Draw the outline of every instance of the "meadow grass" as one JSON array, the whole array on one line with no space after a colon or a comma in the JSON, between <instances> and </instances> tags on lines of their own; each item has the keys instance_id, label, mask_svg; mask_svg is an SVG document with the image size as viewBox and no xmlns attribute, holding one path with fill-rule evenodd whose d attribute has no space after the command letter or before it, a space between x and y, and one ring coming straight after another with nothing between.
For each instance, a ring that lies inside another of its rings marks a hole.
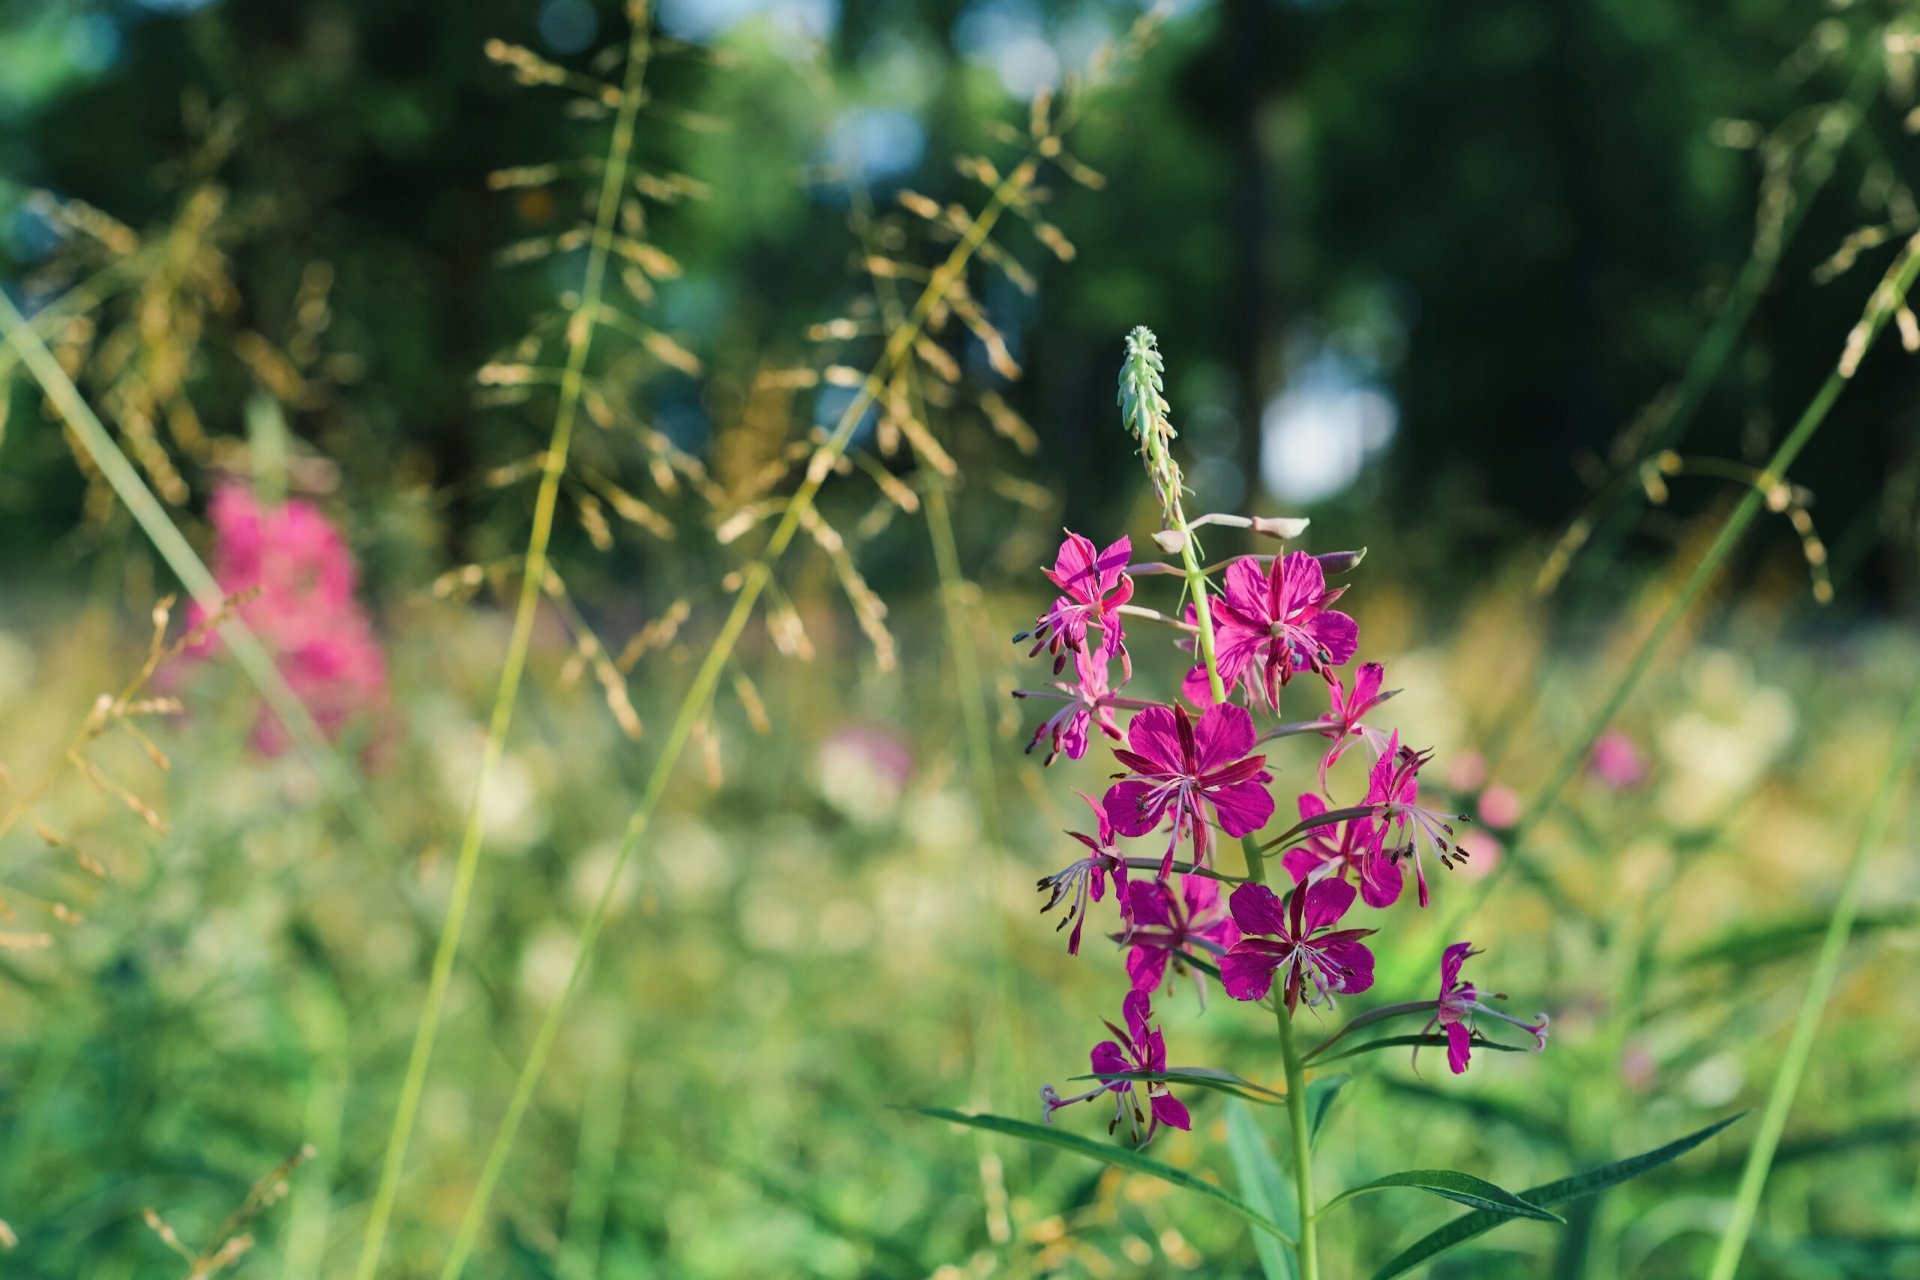
<instances>
[{"instance_id":1,"label":"meadow grass","mask_svg":"<svg viewBox=\"0 0 1920 1280\"><path fill-rule=\"evenodd\" d=\"M1074 1062L1097 978L1066 964L1014 865L1048 869L1069 813L1002 765L1023 731L988 700L1013 679L1016 654L977 643L992 621L1033 616L1033 585L977 582L956 532L960 424L939 342L958 330L1017 373L968 276L1023 271L994 236L1019 217L1060 257L1073 251L1037 210L1042 164L1060 163L1082 99L1040 103L1012 161L965 160L984 193L973 209L902 199L944 249L923 268L885 246L873 208L855 202L877 331L864 371L836 361L808 376L854 392L830 425L785 443L776 477L729 509L719 486L701 489L720 543L757 546L707 600L668 610L644 679L630 683L551 558L564 487L577 476L574 435L596 404L595 345L616 327L670 364L698 363L607 299L615 260L653 249L624 221L653 47L638 5L618 86L582 86L509 48L496 55L526 81L600 97L608 127L577 296L564 298L551 434L530 469L535 501L515 576L469 565L449 574L507 586L504 616L423 590L390 630L399 737L379 770L328 740L242 617L221 615L244 686L200 673L184 718L145 744L171 765L151 806L95 788L30 792L31 808L101 862L78 912L66 871L11 863L0 897L66 909L44 944L4 948L11 1167L0 1179L0 1237L25 1275L144 1273L170 1251L190 1275L277 1266L287 1275L466 1274L894 1275L1284 1273L1291 1260L1201 1195L979 1135L969 1149L898 1108L960 1101L1015 1117L1036 1111L1030 1084ZM1438 946L1464 932L1532 962L1528 985L1556 1005L1554 1053L1478 1066L1470 1093L1384 1055L1322 1095L1283 1015L1278 1045L1177 1003L1160 1014L1197 1059L1229 1066L1283 1103L1289 1133L1210 1098L1152 1153L1188 1189L1232 1182L1255 1220L1282 1223L1304 1279L1395 1271L1401 1245L1466 1223L1366 1195L1318 1226L1313 1165L1347 1188L1417 1159L1572 1201L1582 1189L1545 1178L1650 1148L1764 1095L1763 1112L1682 1165L1567 1208L1563 1235L1526 1223L1432 1266L1437 1275L1698 1275L1895 1274L1915 1259L1911 1091L1877 1066L1916 1049L1897 974L1911 960L1912 876L1878 856L1903 822L1920 695L1882 746L1916 660L1911 634L1862 626L1845 644L1773 626L1764 598L1706 624L1692 614L1763 511L1799 512L1788 475L1887 326L1905 327L1920 251L1903 245L1816 395L1728 511L1694 527L1685 573L1647 579L1630 614L1596 642L1556 635L1523 693L1480 636L1539 628L1554 615L1519 587L1525 555L1455 609L1449 639L1425 625L1434 603L1369 564L1369 644L1430 688L1394 706L1406 729L1450 753L1472 752L1488 707L1504 707L1496 776L1456 784L1464 805L1500 786L1533 796L1402 951L1396 978L1424 991ZM140 666L122 604L57 600L6 638L13 662L48 674L0 686L10 762L45 751L39 725L84 709ZM156 495L46 345L51 309L28 319L0 296L0 325L17 360L174 575L207 609L231 611L173 507ZM1632 469L1678 443L1879 80L1863 65L1848 106L1818 117L1753 254ZM856 470L924 521L929 591L887 607L819 503L829 481ZM1595 742L1623 722L1653 763L1645 786L1610 791L1590 774ZM1581 516L1543 575L1557 582L1575 549L1606 566L1624 515ZM255 696L278 713L305 761L258 759L238 726ZM1170 507L1190 596L1208 588L1175 485ZM828 563L829 586L779 576L802 533ZM130 266L54 306L96 308L137 274ZM816 639L811 670L775 660L790 623ZM873 421L906 443L892 460L856 441ZM688 781L684 757L698 743L710 765L705 787ZM551 371L502 363L494 376L542 385ZM1206 613L1197 648L1219 695ZM1100 761L1061 769L1097 789ZM1269 874L1250 838L1244 879ZM1695 643L1660 664L1690 619ZM1316 1096L1332 1126L1314 1151ZM1610 679L1592 659L1627 654ZM590 665L603 697L575 687Z\"/></svg>"}]
</instances>

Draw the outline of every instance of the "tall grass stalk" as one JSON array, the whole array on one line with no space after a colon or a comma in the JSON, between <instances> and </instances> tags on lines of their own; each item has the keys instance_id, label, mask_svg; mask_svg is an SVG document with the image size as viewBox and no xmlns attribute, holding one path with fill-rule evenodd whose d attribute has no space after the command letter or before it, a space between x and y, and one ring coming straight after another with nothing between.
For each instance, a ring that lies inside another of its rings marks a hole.
<instances>
[{"instance_id":1,"label":"tall grass stalk","mask_svg":"<svg viewBox=\"0 0 1920 1280\"><path fill-rule=\"evenodd\" d=\"M1766 485L1756 483L1745 492L1702 557L1634 653L1624 672L1571 744L1508 838L1509 855L1489 872L1441 925L1440 936L1454 937L1463 921L1481 907L1510 866L1524 855L1525 844L1590 757L1594 745L1634 691L1667 638L1731 553L1767 500L1769 487L1785 482L1785 474L1825 420L1879 334L1903 304L1920 271L1920 236L1905 244L1898 259L1874 291L1861 318L1848 335L1836 365L1760 474Z\"/></svg>"},{"instance_id":2,"label":"tall grass stalk","mask_svg":"<svg viewBox=\"0 0 1920 1280\"><path fill-rule=\"evenodd\" d=\"M951 509L948 478L939 466L928 465L922 496L962 724L973 797L980 813L989 849L986 873L979 878L982 907L990 917L1000 919L992 887L999 883L1005 837L995 781L991 734L986 715L986 692L974 633L965 605L970 586L962 567ZM1003 1017L1011 1002L1011 983L1003 925L1001 944L992 948L991 1004L983 1013L977 1001L970 1003L973 1031L972 1086L976 1097L985 1091L987 1078L993 1073L985 1047L991 1044L999 1074L1010 1074L1006 1065L1020 1057L1013 1023ZM1012 1238L988 1136L975 1134L989 1240L1003 1244ZM905 319L897 281L891 276L875 275L874 293L889 333L903 325ZM931 432L917 371L909 359L902 372L911 409ZM855 200L864 228L872 214L867 189L856 187ZM865 247L870 254L878 248L869 242Z\"/></svg>"},{"instance_id":3,"label":"tall grass stalk","mask_svg":"<svg viewBox=\"0 0 1920 1280\"><path fill-rule=\"evenodd\" d=\"M569 1005L595 948L625 868L649 826L696 725L705 714L736 647L773 572L868 409L872 407L927 322L1017 195L1018 165L995 188L972 225L933 274L900 329L890 333L882 355L814 455L759 558L745 571L733 605L699 667L666 735L597 898L583 925L576 954L565 984L540 1025L496 1131L475 1188L440 1272L442 1280L460 1277L472 1253L508 1155Z\"/></svg>"},{"instance_id":4,"label":"tall grass stalk","mask_svg":"<svg viewBox=\"0 0 1920 1280\"><path fill-rule=\"evenodd\" d=\"M1778 1066L1736 1194L1732 1214L1721 1236L1708 1280L1732 1280L1754 1222L1772 1161L1811 1057L1824 1010L1835 985L1863 892L1867 865L1883 840L1900 792L1900 783L1920 746L1920 683L1916 686L1888 755L1887 766L1851 854L1786 1050Z\"/></svg>"},{"instance_id":5,"label":"tall grass stalk","mask_svg":"<svg viewBox=\"0 0 1920 1280\"><path fill-rule=\"evenodd\" d=\"M650 19L642 2L629 5L631 27L619 106L615 114L587 258L580 305L566 324L567 358L560 381L554 429L544 455L513 625L459 849L451 895L434 956L427 995L416 1029L355 1274L356 1280L372 1280L378 1269L471 900L483 838L483 801L494 773L502 760L547 569L547 556L558 496L585 384L585 369L602 304L603 290L624 189L650 48Z\"/></svg>"},{"instance_id":6,"label":"tall grass stalk","mask_svg":"<svg viewBox=\"0 0 1920 1280\"><path fill-rule=\"evenodd\" d=\"M209 615L221 612L226 601L219 584L130 463L33 327L0 289L0 330L80 445L183 586ZM289 736L368 845L383 854L398 855L398 845L375 810L356 771L345 763L246 622L230 610L219 630L240 667L281 722Z\"/></svg>"},{"instance_id":7,"label":"tall grass stalk","mask_svg":"<svg viewBox=\"0 0 1920 1280\"><path fill-rule=\"evenodd\" d=\"M1760 227L1750 255L1709 328L1692 353L1673 394L1672 406L1656 417L1638 453L1648 459L1679 443L1721 373L1758 301L1772 283L1785 250L1792 243L1816 199L1833 174L1839 155L1858 128L1883 80L1884 58L1877 39L1855 72L1844 100L1823 112L1802 165L1799 183L1790 175L1782 181L1785 206L1776 225ZM1637 487L1638 465L1624 472L1594 500L1605 511L1597 516L1591 507L1576 520L1541 572L1541 588L1550 589L1576 552L1594 566L1607 563L1613 549L1625 534L1632 507L1623 499Z\"/></svg>"}]
</instances>

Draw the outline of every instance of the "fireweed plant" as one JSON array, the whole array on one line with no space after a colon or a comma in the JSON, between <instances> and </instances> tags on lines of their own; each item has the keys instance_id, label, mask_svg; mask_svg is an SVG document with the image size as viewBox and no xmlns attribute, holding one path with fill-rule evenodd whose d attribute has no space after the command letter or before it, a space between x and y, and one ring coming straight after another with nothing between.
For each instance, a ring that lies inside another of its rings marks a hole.
<instances>
[{"instance_id":1,"label":"fireweed plant","mask_svg":"<svg viewBox=\"0 0 1920 1280\"><path fill-rule=\"evenodd\" d=\"M1320 1277L1317 1219L1352 1196L1395 1187L1416 1187L1475 1210L1413 1245L1376 1274L1392 1277L1511 1217L1563 1221L1550 1208L1674 1159L1730 1121L1643 1155L1519 1194L1459 1171L1405 1170L1349 1189L1316 1207L1311 1144L1344 1075L1309 1083L1309 1071L1380 1049L1437 1047L1454 1075L1468 1071L1477 1050L1544 1050L1549 1016L1517 1014L1467 975L1482 951L1463 939L1444 948L1430 997L1371 1007L1334 1027L1341 1002L1374 987L1375 956L1407 909L1426 909L1439 876L1470 856L1457 833L1466 816L1445 811L1421 793L1434 758L1382 723L1392 691L1381 663L1361 660L1358 624L1337 606L1346 589L1328 581L1359 566L1365 552L1286 550L1306 521L1220 514L1187 517L1156 338L1139 327L1128 336L1118 401L1162 511L1155 558L1139 558L1125 536L1103 545L1069 530L1046 577L1059 596L1017 640L1057 678L1013 695L1049 707L1025 748L1050 763L1104 747L1119 767L1102 796L1088 796L1091 829L1068 831L1075 858L1038 882L1070 953L1079 955L1095 910L1113 904L1104 932L1124 954L1125 991L1073 1092L1041 1087L1041 1123L926 1108L924 1114L1051 1144L1209 1195L1230 1205L1291 1253L1261 1245L1267 1273ZM1250 1188L1246 1199L1140 1153L1163 1128L1190 1130L1193 1089L1285 1108L1290 1126L1293 1206ZM1259 1007L1274 1018L1282 1092L1219 1068L1174 1066L1153 1005L1173 996L1186 980L1203 1008L1215 986L1233 1004ZM1153 698L1135 688L1133 650L1142 627L1157 627L1193 661L1177 692ZM1281 542L1282 550L1208 564L1197 532L1208 525L1243 529ZM1267 748L1285 738L1314 741L1318 767L1287 786ZM1055 1126L1077 1104L1090 1104L1123 1146L1090 1141ZM1369 758L1364 793L1336 796L1331 767L1355 750ZM1140 579L1177 577L1181 596L1170 612L1135 601ZM1314 704L1304 719L1282 716L1287 694ZM1408 1030L1347 1039L1401 1021Z\"/></svg>"}]
</instances>

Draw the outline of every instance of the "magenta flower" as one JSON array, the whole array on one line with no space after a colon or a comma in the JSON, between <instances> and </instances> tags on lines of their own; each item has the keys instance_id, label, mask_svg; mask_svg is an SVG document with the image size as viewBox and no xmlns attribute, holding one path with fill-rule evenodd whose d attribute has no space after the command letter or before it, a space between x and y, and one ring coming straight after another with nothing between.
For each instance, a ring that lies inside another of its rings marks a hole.
<instances>
[{"instance_id":1,"label":"magenta flower","mask_svg":"<svg viewBox=\"0 0 1920 1280\"><path fill-rule=\"evenodd\" d=\"M1372 986L1374 961L1371 951L1360 940L1375 931L1368 929L1334 929L1354 901L1356 890L1342 880L1328 879L1295 887L1284 903L1264 884L1246 883L1235 889L1230 899L1233 919L1245 936L1227 952L1221 963L1222 983L1230 997L1247 1001L1264 999L1279 975L1285 1004L1291 1014L1303 998L1310 1007L1331 999L1333 993L1358 993Z\"/></svg>"},{"instance_id":2,"label":"magenta flower","mask_svg":"<svg viewBox=\"0 0 1920 1280\"><path fill-rule=\"evenodd\" d=\"M1190 874L1182 876L1178 893L1169 883L1158 880L1135 880L1127 888L1130 928L1115 939L1132 944L1125 964L1133 991L1151 993L1159 989L1170 961L1178 972L1186 970L1183 961L1198 951L1217 966L1220 956L1241 938L1221 899L1218 883L1208 877Z\"/></svg>"},{"instance_id":3,"label":"magenta flower","mask_svg":"<svg viewBox=\"0 0 1920 1280\"><path fill-rule=\"evenodd\" d=\"M1636 788L1646 781L1648 772L1644 757L1631 737L1623 731L1615 729L1604 732L1594 745L1589 763L1592 774L1603 786L1616 791Z\"/></svg>"},{"instance_id":4,"label":"magenta flower","mask_svg":"<svg viewBox=\"0 0 1920 1280\"><path fill-rule=\"evenodd\" d=\"M1372 817L1359 816L1336 825L1311 828L1303 841L1285 853L1282 863L1297 885L1310 879L1329 878L1354 881L1365 904L1376 909L1389 906L1399 898L1403 885L1403 874L1397 862L1382 850L1379 828ZM1301 821L1309 821L1329 810L1325 802L1314 792L1304 792L1297 798Z\"/></svg>"},{"instance_id":5,"label":"magenta flower","mask_svg":"<svg viewBox=\"0 0 1920 1280\"><path fill-rule=\"evenodd\" d=\"M1055 930L1071 927L1068 953L1077 955L1079 948L1089 900L1096 902L1103 900L1107 875L1112 875L1123 922L1129 917L1127 865L1115 846L1113 827L1103 807L1082 793L1097 818L1097 836L1093 838L1074 830L1066 833L1084 845L1090 853L1055 874L1038 881L1038 889L1051 893L1041 910L1043 914L1064 901L1068 908Z\"/></svg>"},{"instance_id":6,"label":"magenta flower","mask_svg":"<svg viewBox=\"0 0 1920 1280\"><path fill-rule=\"evenodd\" d=\"M1035 729L1026 749L1030 755L1043 739L1051 738L1051 746L1045 762L1049 766L1063 753L1075 761L1086 755L1091 727L1095 725L1110 738L1118 741L1122 736L1114 720L1115 707L1122 705L1110 683L1111 650L1104 641L1100 647L1084 646L1074 651L1076 681L1054 681L1054 690L1015 690L1013 697L1059 699L1065 704ZM1123 683L1131 675L1130 666L1122 649Z\"/></svg>"},{"instance_id":7,"label":"magenta flower","mask_svg":"<svg viewBox=\"0 0 1920 1280\"><path fill-rule=\"evenodd\" d=\"M1327 608L1345 589L1327 590L1324 570L1318 560L1303 551L1276 557L1265 573L1256 557L1243 557L1226 568L1222 596L1211 598L1217 670L1225 686L1241 685L1253 701L1268 708L1277 705L1280 689L1298 669L1326 674L1352 657L1357 647L1357 625L1350 616ZM1186 686L1190 697L1202 706L1211 700L1203 664L1188 675Z\"/></svg>"},{"instance_id":8,"label":"magenta flower","mask_svg":"<svg viewBox=\"0 0 1920 1280\"><path fill-rule=\"evenodd\" d=\"M1455 1074L1465 1073L1470 1061L1470 1050L1476 1015L1483 1014L1502 1020L1529 1032L1535 1039L1534 1052L1542 1051L1546 1045L1548 1020L1546 1013L1537 1014L1537 1022L1530 1023L1485 1005L1473 983L1460 981L1460 973L1466 959L1482 953L1467 942L1458 942L1447 947L1441 960L1441 984L1435 1017L1426 1025L1429 1032L1437 1025L1442 1028L1447 1040L1449 1068ZM1491 998L1506 999L1502 993Z\"/></svg>"},{"instance_id":9,"label":"magenta flower","mask_svg":"<svg viewBox=\"0 0 1920 1280\"><path fill-rule=\"evenodd\" d=\"M1321 792L1327 792L1327 773L1355 740L1365 741L1376 760L1387 750L1388 734L1383 730L1362 723L1362 718L1372 709L1393 696L1397 691L1381 692L1385 669L1380 663L1366 663L1357 668L1351 694L1335 673L1327 671L1331 709L1320 721L1327 726L1320 732L1333 741L1321 762L1318 776Z\"/></svg>"},{"instance_id":10,"label":"magenta flower","mask_svg":"<svg viewBox=\"0 0 1920 1280\"><path fill-rule=\"evenodd\" d=\"M1430 901L1421 850L1425 846L1447 869L1467 857L1467 851L1455 844L1452 821L1466 821L1466 814L1445 814L1420 806L1418 773L1431 757L1429 753L1400 748L1397 731L1389 740L1389 748L1372 767L1365 803L1381 805L1379 836L1383 852L1394 859L1413 858L1419 903L1424 908ZM1391 848L1386 847L1389 840L1397 841Z\"/></svg>"},{"instance_id":11,"label":"magenta flower","mask_svg":"<svg viewBox=\"0 0 1920 1280\"><path fill-rule=\"evenodd\" d=\"M1274 802L1264 785L1271 777L1264 771L1265 757L1250 755L1256 737L1251 715L1239 706L1223 704L1209 708L1195 725L1182 707L1151 706L1137 713L1128 725L1128 748L1114 748L1114 754L1134 775L1114 784L1104 795L1103 805L1118 834L1138 837L1152 831L1171 813L1172 833L1159 875L1164 879L1171 874L1173 855L1183 832L1191 832L1194 864L1203 863L1209 844L1207 809L1210 805L1223 831L1236 838L1258 831L1273 814Z\"/></svg>"},{"instance_id":12,"label":"magenta flower","mask_svg":"<svg viewBox=\"0 0 1920 1280\"><path fill-rule=\"evenodd\" d=\"M352 716L379 708L388 686L385 660L366 614L356 599L357 567L345 541L314 505L295 499L273 508L260 506L247 488L231 484L216 491L207 509L216 534L211 566L221 591L228 596L252 593L236 611L273 656L287 682L329 737L336 737ZM291 742L279 719L263 711L256 722L253 741L264 754L281 754ZM211 634L187 652L191 658L207 656L218 640ZM207 615L197 604L188 611L188 625L198 625Z\"/></svg>"},{"instance_id":13,"label":"magenta flower","mask_svg":"<svg viewBox=\"0 0 1920 1280\"><path fill-rule=\"evenodd\" d=\"M1045 574L1063 594L1037 619L1034 629L1014 638L1035 640L1029 656L1036 655L1044 648L1053 654L1056 675L1064 668L1067 650L1083 650L1089 626L1099 626L1110 649L1124 653L1123 633L1118 618L1118 609L1132 598L1133 584L1125 569L1131 553L1130 540L1122 536L1103 550L1084 537L1069 531L1057 554L1055 566Z\"/></svg>"},{"instance_id":14,"label":"magenta flower","mask_svg":"<svg viewBox=\"0 0 1920 1280\"><path fill-rule=\"evenodd\" d=\"M1162 1123L1184 1131L1190 1129L1190 1118L1185 1106L1172 1096L1165 1083L1113 1080L1077 1096L1062 1099L1050 1084L1042 1087L1043 1117L1050 1124L1055 1111L1068 1105L1097 1098L1110 1091L1115 1097L1115 1116L1107 1128L1110 1135L1125 1121L1136 1144L1144 1146ZM1126 1029L1105 1023L1116 1039L1096 1044L1089 1057L1093 1074L1106 1075L1128 1072L1165 1073L1168 1065L1162 1033L1147 1024L1151 1014L1149 998L1145 991L1131 991L1122 1003ZM1145 1088L1149 1112L1141 1111L1136 1085Z\"/></svg>"}]
</instances>

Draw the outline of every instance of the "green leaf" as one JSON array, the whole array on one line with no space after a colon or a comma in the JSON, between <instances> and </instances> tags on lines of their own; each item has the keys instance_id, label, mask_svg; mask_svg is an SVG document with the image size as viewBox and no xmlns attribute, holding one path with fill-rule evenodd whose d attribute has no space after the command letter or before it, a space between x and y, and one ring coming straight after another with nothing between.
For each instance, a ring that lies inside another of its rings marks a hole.
<instances>
[{"instance_id":1,"label":"green leaf","mask_svg":"<svg viewBox=\"0 0 1920 1280\"><path fill-rule=\"evenodd\" d=\"M1314 1142L1338 1094L1352 1079L1352 1075L1340 1074L1313 1081L1307 1088L1306 1107L1309 1118L1309 1145Z\"/></svg>"},{"instance_id":2,"label":"green leaf","mask_svg":"<svg viewBox=\"0 0 1920 1280\"><path fill-rule=\"evenodd\" d=\"M1381 1190L1408 1187L1427 1191L1440 1197L1497 1215L1528 1218L1563 1223L1563 1218L1480 1178L1450 1170L1411 1170L1388 1175L1351 1188L1326 1203L1316 1214L1317 1218L1354 1197Z\"/></svg>"},{"instance_id":3,"label":"green leaf","mask_svg":"<svg viewBox=\"0 0 1920 1280\"><path fill-rule=\"evenodd\" d=\"M1382 1037L1353 1046L1317 1059L1314 1065L1323 1066L1377 1050L1398 1047L1446 1047L1447 1041L1445 1035L1435 1034L1408 1034ZM1529 1052L1533 1046L1510 1045L1476 1036L1472 1042L1473 1049L1503 1052Z\"/></svg>"},{"instance_id":4,"label":"green leaf","mask_svg":"<svg viewBox=\"0 0 1920 1280\"><path fill-rule=\"evenodd\" d=\"M1659 1148L1520 1193L1521 1198L1535 1206L1552 1207L1590 1195L1633 1178L1678 1158L1740 1119L1744 1111ZM1390 1280L1513 1218L1483 1210L1463 1216L1425 1236L1374 1273L1373 1280Z\"/></svg>"},{"instance_id":5,"label":"green leaf","mask_svg":"<svg viewBox=\"0 0 1920 1280\"><path fill-rule=\"evenodd\" d=\"M1437 1001L1429 1000L1395 1004L1368 1010L1351 1019L1339 1030L1303 1055L1302 1062L1311 1062L1335 1043L1355 1031L1393 1018L1415 1014L1431 1014L1437 1009Z\"/></svg>"},{"instance_id":6,"label":"green leaf","mask_svg":"<svg viewBox=\"0 0 1920 1280\"><path fill-rule=\"evenodd\" d=\"M936 1107L913 1108L918 1114L1052 1146L1120 1168L1154 1177L1178 1187L1205 1195L1229 1207L1263 1231L1291 1244L1293 1238L1271 1219L1235 1195L1184 1170L1153 1160L1129 1148L1095 1141L1053 1127L992 1115L974 1115Z\"/></svg>"},{"instance_id":7,"label":"green leaf","mask_svg":"<svg viewBox=\"0 0 1920 1280\"><path fill-rule=\"evenodd\" d=\"M1227 1143L1238 1185L1249 1202L1289 1230L1297 1226L1297 1216L1289 1186L1251 1110L1236 1100L1226 1103ZM1256 1233L1253 1240L1265 1280L1297 1280L1297 1264L1294 1252L1269 1235Z\"/></svg>"},{"instance_id":8,"label":"green leaf","mask_svg":"<svg viewBox=\"0 0 1920 1280\"><path fill-rule=\"evenodd\" d=\"M1284 1105L1285 1095L1221 1069L1193 1067L1179 1067L1163 1072L1129 1072L1101 1073L1071 1077L1074 1081L1089 1080L1181 1084L1224 1092L1248 1101L1271 1106Z\"/></svg>"}]
</instances>

